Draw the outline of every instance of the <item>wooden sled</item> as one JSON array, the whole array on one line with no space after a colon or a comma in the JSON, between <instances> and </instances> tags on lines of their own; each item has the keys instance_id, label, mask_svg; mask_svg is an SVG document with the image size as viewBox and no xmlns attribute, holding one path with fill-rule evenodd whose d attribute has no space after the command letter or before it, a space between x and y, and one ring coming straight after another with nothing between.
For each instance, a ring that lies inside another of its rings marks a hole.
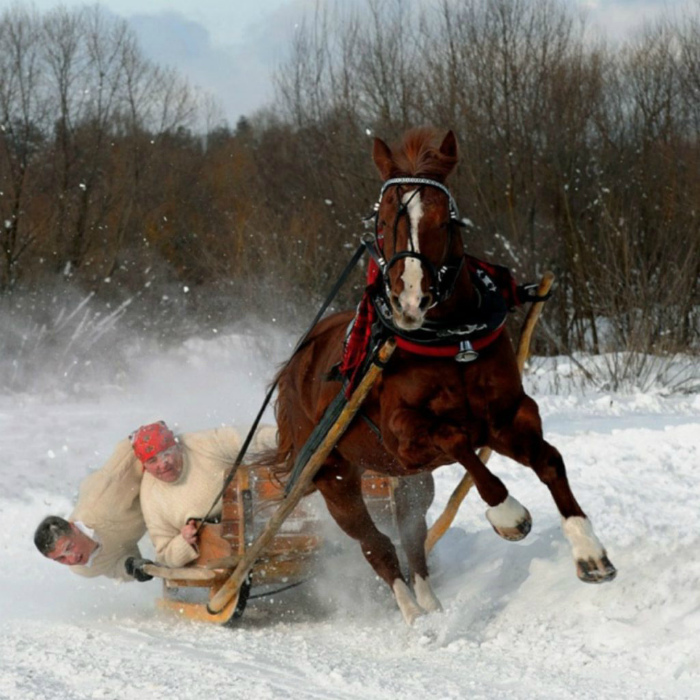
<instances>
[{"instance_id":1,"label":"wooden sled","mask_svg":"<svg viewBox=\"0 0 700 700\"><path fill-rule=\"evenodd\" d=\"M269 518L279 505L283 487L271 479L269 468L255 465L242 465L224 494L221 522L203 524L199 534L200 556L185 570L192 570L186 578L163 578L163 596L157 600L157 607L187 619L231 626L243 615L249 595L286 587L306 580L316 573L324 555L324 542L321 532L321 521L315 510L307 500L302 499L282 525L253 567L247 581L221 611L213 614L207 610L207 605L230 576L249 546L263 530ZM397 479L367 471L362 480L363 494L374 519L389 531L395 526L394 491Z\"/></svg>"}]
</instances>

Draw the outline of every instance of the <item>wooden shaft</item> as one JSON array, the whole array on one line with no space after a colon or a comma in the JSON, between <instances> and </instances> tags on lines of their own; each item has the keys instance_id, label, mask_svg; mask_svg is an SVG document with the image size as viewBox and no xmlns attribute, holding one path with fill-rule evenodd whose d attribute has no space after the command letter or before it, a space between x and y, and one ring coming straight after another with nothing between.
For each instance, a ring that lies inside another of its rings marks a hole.
<instances>
[{"instance_id":1,"label":"wooden shaft","mask_svg":"<svg viewBox=\"0 0 700 700\"><path fill-rule=\"evenodd\" d=\"M154 564L147 564L142 567L144 572L154 577L171 580L196 581L210 581L214 579L216 575L213 571L203 569L195 567L177 567L173 568Z\"/></svg>"},{"instance_id":2,"label":"wooden shaft","mask_svg":"<svg viewBox=\"0 0 700 700\"><path fill-rule=\"evenodd\" d=\"M209 613L214 615L220 612L237 593L259 556L278 531L284 521L293 510L306 492L313 478L322 466L325 460L347 428L394 351L396 346L395 340L391 337L381 347L378 354L378 361L372 364L335 422L331 427L316 451L305 465L292 489L268 521L264 530L246 550L236 568L214 596L210 600L207 607Z\"/></svg>"},{"instance_id":3,"label":"wooden shaft","mask_svg":"<svg viewBox=\"0 0 700 700\"><path fill-rule=\"evenodd\" d=\"M461 504L474 483L470 473L465 474L451 495L444 510L429 530L425 542L425 549L426 555L430 553L437 542L444 534L451 525ZM520 336L516 358L518 369L521 375L528 357L532 335L544 305L543 300L532 304L526 316ZM554 280L554 274L548 271L543 274L536 293L540 296L545 296L550 290ZM486 465L492 453L491 447L482 447L478 452L477 456Z\"/></svg>"},{"instance_id":4,"label":"wooden shaft","mask_svg":"<svg viewBox=\"0 0 700 700\"><path fill-rule=\"evenodd\" d=\"M533 332L540 315L544 307L544 301L539 301L532 304L528 312L521 332L516 359L519 371L522 374L525 364L529 356L530 345ZM552 272L548 271L543 274L538 287L537 292L538 296L544 296L549 292L554 281L554 276Z\"/></svg>"}]
</instances>

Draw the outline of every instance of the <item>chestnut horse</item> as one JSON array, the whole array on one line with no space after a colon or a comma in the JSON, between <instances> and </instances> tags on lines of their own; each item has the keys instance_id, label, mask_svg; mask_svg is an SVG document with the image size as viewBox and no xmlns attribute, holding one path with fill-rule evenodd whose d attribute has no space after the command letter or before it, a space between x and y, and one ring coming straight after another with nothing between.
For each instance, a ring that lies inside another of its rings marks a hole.
<instances>
[{"instance_id":1,"label":"chestnut horse","mask_svg":"<svg viewBox=\"0 0 700 700\"><path fill-rule=\"evenodd\" d=\"M457 143L451 130L440 143L429 129L409 130L398 148L391 150L381 139L374 139L373 160L384 182L376 215L375 257L381 277L375 307L383 307L383 322L387 333L403 339L361 408L367 420L355 419L313 480L334 519L349 536L359 541L365 558L391 589L406 622L441 607L430 586L424 550L426 531L425 514L433 498L431 470L458 461L470 474L482 499L489 505L485 515L496 532L507 540L520 540L530 531L531 515L477 457L475 450L484 445L529 467L549 489L562 518L563 531L570 543L579 578L589 583L611 580L617 573L572 492L560 453L544 439L537 404L524 392L510 340L502 327L486 329L487 337L456 346L462 351L443 358L416 353L413 341L428 337L473 338L465 329L478 326L481 295L465 264L457 207L444 182L457 163ZM333 314L317 324L302 347L280 373L276 407L279 435L277 463L290 470L298 453L341 386L330 370L340 362L346 333L354 311ZM411 573L409 582L402 574L394 545L373 523L361 496L360 478L363 469L404 477L396 495L399 526Z\"/></svg>"}]
</instances>

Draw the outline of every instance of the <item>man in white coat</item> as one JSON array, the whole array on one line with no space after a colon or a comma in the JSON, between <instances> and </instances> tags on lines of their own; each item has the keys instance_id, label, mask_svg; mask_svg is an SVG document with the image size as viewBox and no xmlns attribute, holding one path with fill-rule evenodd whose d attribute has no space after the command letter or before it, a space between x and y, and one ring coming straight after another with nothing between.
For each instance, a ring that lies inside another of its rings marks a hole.
<instances>
[{"instance_id":1,"label":"man in white coat","mask_svg":"<svg viewBox=\"0 0 700 700\"><path fill-rule=\"evenodd\" d=\"M221 491L226 474L237 457L242 444L242 438L238 431L228 426L184 435L171 447L143 461L145 472L141 488L141 504L147 528L155 548L157 561L171 567L182 567L196 559L199 553L196 533L199 520L209 513L210 517L220 516L222 508L221 499L214 501ZM250 448L252 453L274 447L276 442L276 428L266 424L258 429Z\"/></svg>"},{"instance_id":2,"label":"man in white coat","mask_svg":"<svg viewBox=\"0 0 700 700\"><path fill-rule=\"evenodd\" d=\"M138 578L127 567L127 561L142 558L137 544L146 530L139 498L143 469L133 450L129 438L118 443L113 454L102 468L88 475L81 484L77 504L67 520L57 516L48 516L39 524L33 540L41 553L56 562L70 566L72 572L87 577L105 576L126 581Z\"/></svg>"}]
</instances>

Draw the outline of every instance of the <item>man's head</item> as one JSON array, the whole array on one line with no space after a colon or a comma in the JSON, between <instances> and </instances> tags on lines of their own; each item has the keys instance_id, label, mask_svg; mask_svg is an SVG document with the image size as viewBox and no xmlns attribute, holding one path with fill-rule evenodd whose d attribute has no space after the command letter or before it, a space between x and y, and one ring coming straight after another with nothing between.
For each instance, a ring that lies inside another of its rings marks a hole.
<instances>
[{"instance_id":1,"label":"man's head","mask_svg":"<svg viewBox=\"0 0 700 700\"><path fill-rule=\"evenodd\" d=\"M159 480L166 482L174 482L179 479L183 469L183 453L173 434L163 421L140 427L131 436L131 441L134 452L146 471Z\"/></svg>"},{"instance_id":2,"label":"man's head","mask_svg":"<svg viewBox=\"0 0 700 700\"><path fill-rule=\"evenodd\" d=\"M38 550L45 556L59 563L69 565L85 565L98 544L72 523L57 516L47 516L39 525L34 536L34 542Z\"/></svg>"}]
</instances>

